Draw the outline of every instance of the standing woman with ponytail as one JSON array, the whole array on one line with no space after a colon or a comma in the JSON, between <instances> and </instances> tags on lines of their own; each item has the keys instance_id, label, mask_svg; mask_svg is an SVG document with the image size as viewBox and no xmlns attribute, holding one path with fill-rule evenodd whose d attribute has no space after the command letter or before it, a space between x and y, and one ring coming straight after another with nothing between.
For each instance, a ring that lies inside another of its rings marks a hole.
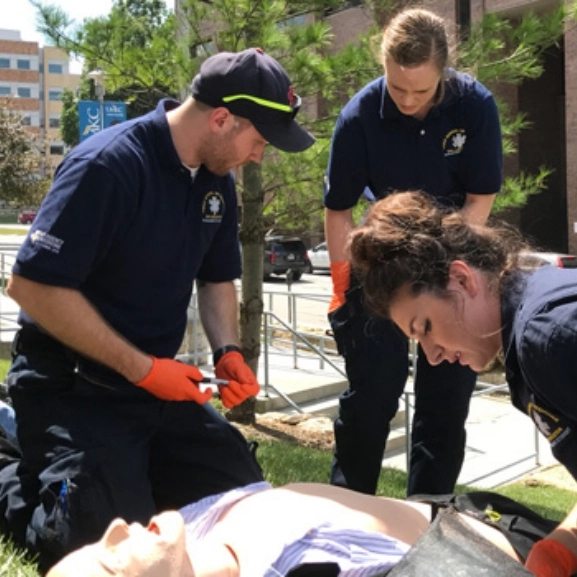
<instances>
[{"instance_id":1,"label":"standing woman with ponytail","mask_svg":"<svg viewBox=\"0 0 577 577\"><path fill-rule=\"evenodd\" d=\"M546 266L532 271L522 267L519 255L525 247L518 234L510 230L470 224L461 214L442 209L423 193L407 192L391 196L372 205L363 225L352 233L350 241L351 264L358 273L367 305L376 316L391 319L405 336L417 339L430 364L436 366L445 363L478 371L503 351L506 377L514 406L531 417L539 430L550 442L553 453L577 481L577 306L577 270ZM533 547L526 563L527 568L540 577L568 577L577 572L577 506L559 527ZM443 401L449 406L454 400L450 398Z\"/></svg>"},{"instance_id":2,"label":"standing woman with ponytail","mask_svg":"<svg viewBox=\"0 0 577 577\"><path fill-rule=\"evenodd\" d=\"M340 354L345 358L349 387L340 400L340 412L334 424L335 453L331 469L331 483L366 493L375 493L386 442L409 372L408 341L388 320L370 320L345 250L348 235L354 228L352 211L366 186L378 200L397 190L422 189L445 205L459 210L468 223L485 223L502 180L502 142L497 107L490 92L471 77L448 68L449 48L444 20L426 9L408 9L398 14L383 31L381 54L385 75L368 84L344 107L336 123L325 184L325 229L330 258L334 293L328 314ZM407 493L452 493L464 460L465 422L477 375L468 367L443 363L432 367L421 354L417 363L411 454Z\"/></svg>"}]
</instances>

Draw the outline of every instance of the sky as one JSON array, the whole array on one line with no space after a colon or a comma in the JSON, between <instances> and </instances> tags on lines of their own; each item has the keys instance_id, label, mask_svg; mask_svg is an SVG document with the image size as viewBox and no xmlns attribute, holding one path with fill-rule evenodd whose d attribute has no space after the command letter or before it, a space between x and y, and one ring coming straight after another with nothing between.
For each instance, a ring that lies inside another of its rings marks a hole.
<instances>
[{"instance_id":1,"label":"sky","mask_svg":"<svg viewBox=\"0 0 577 577\"><path fill-rule=\"evenodd\" d=\"M36 20L36 11L28 0L0 0L0 5L4 5L0 22L0 28L20 31L22 40L37 42L43 47L44 39L36 30L35 24ZM113 0L46 0L47 4L59 6L71 18L79 24L86 18L91 18L109 14ZM79 72L80 64L76 63L71 66L71 72ZM174 0L164 0L170 10L174 8ZM7 10L7 5L11 6Z\"/></svg>"}]
</instances>

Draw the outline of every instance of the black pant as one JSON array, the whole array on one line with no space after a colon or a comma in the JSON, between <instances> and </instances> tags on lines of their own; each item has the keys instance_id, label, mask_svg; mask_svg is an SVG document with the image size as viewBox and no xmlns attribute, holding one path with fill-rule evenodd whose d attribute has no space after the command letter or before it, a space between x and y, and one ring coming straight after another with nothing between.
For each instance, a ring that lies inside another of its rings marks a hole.
<instances>
[{"instance_id":1,"label":"black pant","mask_svg":"<svg viewBox=\"0 0 577 577\"><path fill-rule=\"evenodd\" d=\"M128 521L146 523L157 511L179 508L205 496L263 480L262 472L244 437L209 404L161 401L146 391L119 379L110 384L97 376L79 371L78 356L50 338L23 330L17 339L17 345L9 375L10 393L16 413L22 460L18 467L5 468L0 476L0 498L3 513L17 543L39 553L42 566L48 567L70 550L99 539L112 519L120 516Z\"/></svg>"},{"instance_id":2,"label":"black pant","mask_svg":"<svg viewBox=\"0 0 577 577\"><path fill-rule=\"evenodd\" d=\"M397 412L399 399L403 393L409 372L408 340L391 321L370 317L363 307L361 290L356 288L347 292L347 302L329 316L339 352L344 358L350 387L340 397L339 415L334 423L335 449L330 478L330 483L368 494L375 494L391 421ZM418 357L415 387L415 403L407 494L422 493L437 494L453 492L463 462L466 435L464 426L468 413L470 398L475 386L476 374L467 367L446 362L434 367L429 364L422 350Z\"/></svg>"}]
</instances>

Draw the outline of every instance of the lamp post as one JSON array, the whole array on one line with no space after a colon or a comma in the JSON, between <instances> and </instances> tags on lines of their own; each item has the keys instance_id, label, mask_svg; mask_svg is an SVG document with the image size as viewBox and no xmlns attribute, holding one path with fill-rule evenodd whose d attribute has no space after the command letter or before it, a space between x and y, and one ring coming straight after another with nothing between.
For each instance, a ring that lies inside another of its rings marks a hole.
<instances>
[{"instance_id":1,"label":"lamp post","mask_svg":"<svg viewBox=\"0 0 577 577\"><path fill-rule=\"evenodd\" d=\"M103 106L105 91L104 82L105 72L100 69L95 69L87 74L88 77L94 80L95 94L99 103L100 111L100 130L104 130L104 104Z\"/></svg>"}]
</instances>

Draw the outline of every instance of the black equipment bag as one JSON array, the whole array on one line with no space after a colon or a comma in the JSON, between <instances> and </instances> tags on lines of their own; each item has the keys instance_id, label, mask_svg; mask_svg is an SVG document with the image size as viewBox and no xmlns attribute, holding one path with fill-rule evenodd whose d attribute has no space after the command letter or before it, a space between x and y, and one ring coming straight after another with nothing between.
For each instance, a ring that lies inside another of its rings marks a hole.
<instances>
[{"instance_id":1,"label":"black equipment bag","mask_svg":"<svg viewBox=\"0 0 577 577\"><path fill-rule=\"evenodd\" d=\"M385 575L389 577L530 577L533 575L519 563L481 536L464 521L460 517L455 509L448 508L442 511L400 562Z\"/></svg>"},{"instance_id":2,"label":"black equipment bag","mask_svg":"<svg viewBox=\"0 0 577 577\"><path fill-rule=\"evenodd\" d=\"M437 510L447 507L452 507L457 511L468 515L502 532L520 557L525 560L532 546L539 540L544 538L557 527L558 522L546 518L512 499L496 493L485 491L476 491L457 495L413 495L408 499L432 504L434 520Z\"/></svg>"}]
</instances>

